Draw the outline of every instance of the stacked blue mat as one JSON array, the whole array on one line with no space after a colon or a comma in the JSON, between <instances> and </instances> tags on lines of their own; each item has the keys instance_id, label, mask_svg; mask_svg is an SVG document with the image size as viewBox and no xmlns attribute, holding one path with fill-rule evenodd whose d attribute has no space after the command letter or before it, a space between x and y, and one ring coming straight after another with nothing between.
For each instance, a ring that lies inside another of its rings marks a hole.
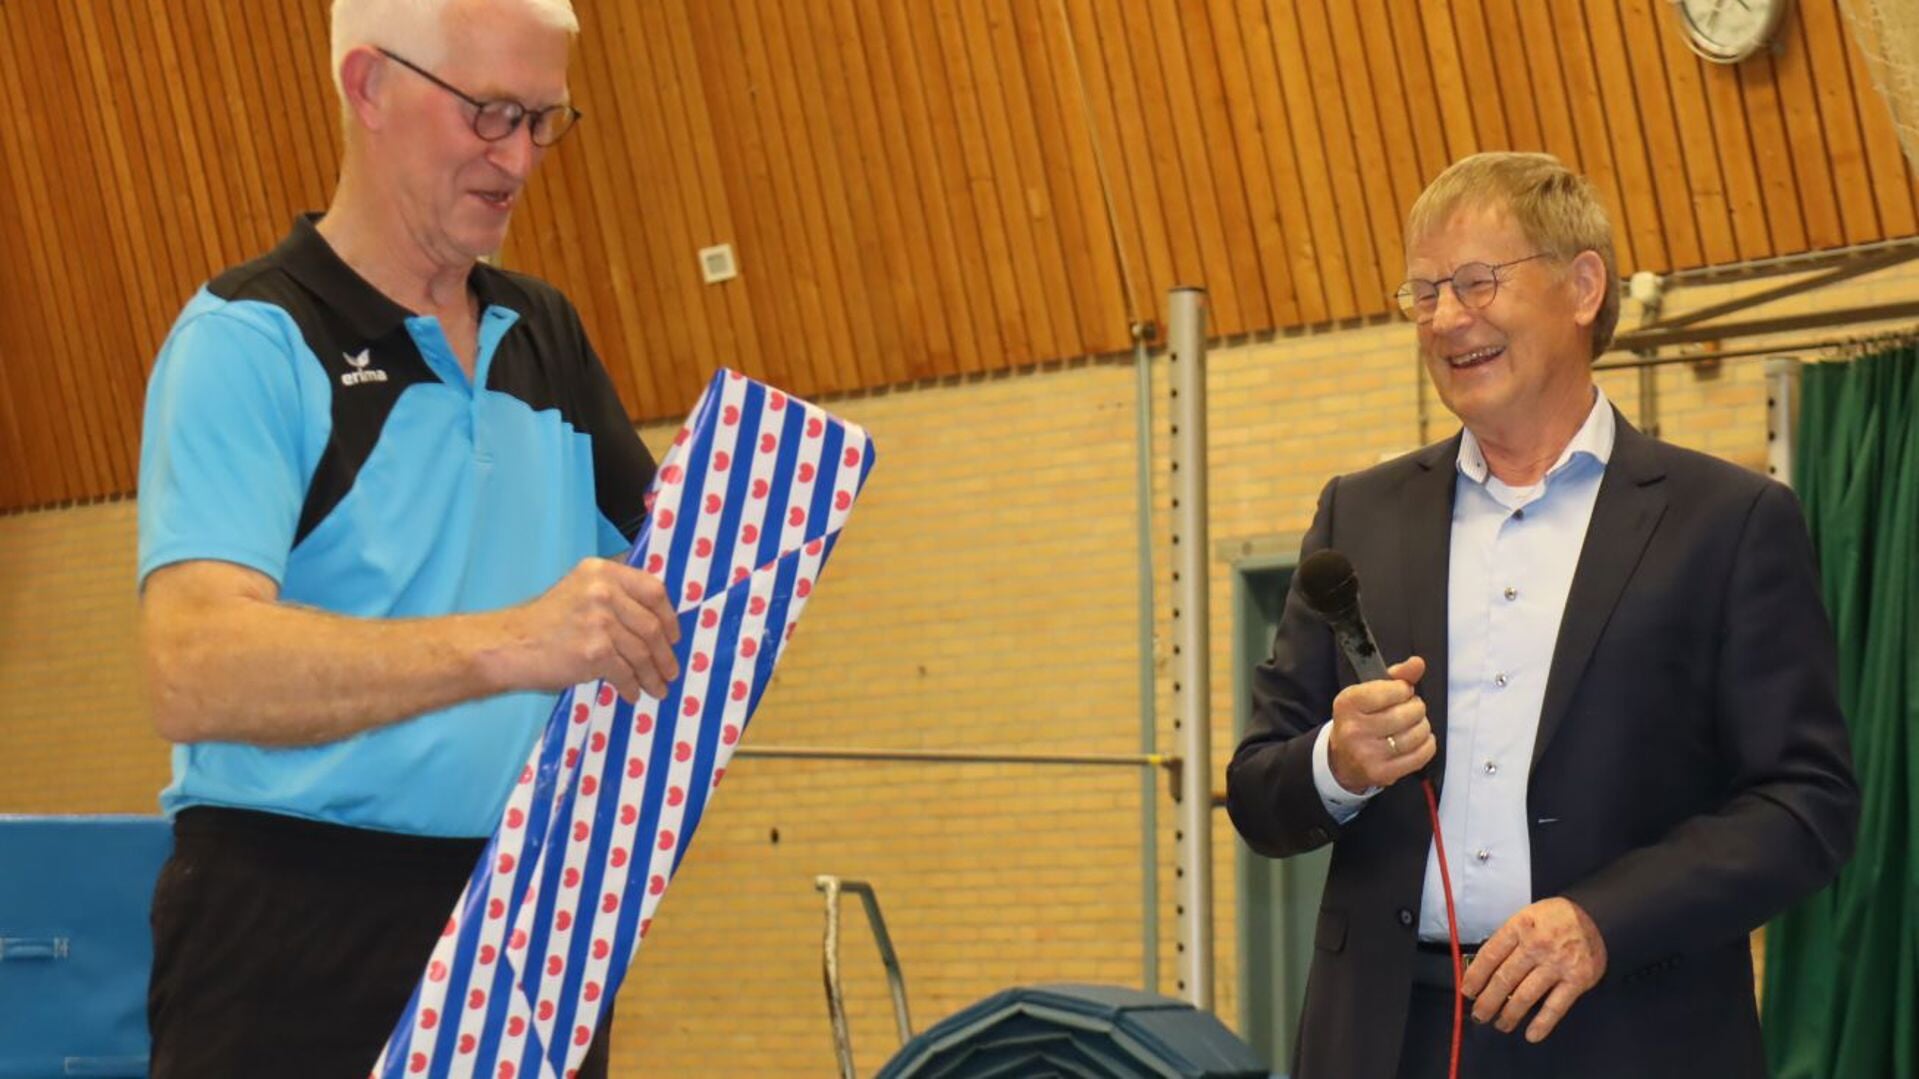
<instances>
[{"instance_id":1,"label":"stacked blue mat","mask_svg":"<svg viewBox=\"0 0 1919 1079\"><path fill-rule=\"evenodd\" d=\"M145 1002L151 951L148 912L154 881L172 843L167 822L149 817L0 817L0 1079L46 1079L71 1076L136 1077L147 1075L148 1047Z\"/></svg>"}]
</instances>

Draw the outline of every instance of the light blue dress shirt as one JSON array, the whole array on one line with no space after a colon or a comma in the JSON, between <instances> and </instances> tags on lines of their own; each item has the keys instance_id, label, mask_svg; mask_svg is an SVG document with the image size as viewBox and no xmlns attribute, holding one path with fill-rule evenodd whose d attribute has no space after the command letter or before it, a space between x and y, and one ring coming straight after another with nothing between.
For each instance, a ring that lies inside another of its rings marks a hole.
<instances>
[{"instance_id":1,"label":"light blue dress shirt","mask_svg":"<svg viewBox=\"0 0 1919 1079\"><path fill-rule=\"evenodd\" d=\"M1530 839L1526 816L1527 785L1540 712L1560 623L1615 435L1614 411L1598 388L1586 421L1539 483L1525 488L1510 487L1491 474L1474 435L1466 430L1459 449L1449 565L1446 763L1440 815L1458 916L1460 940L1481 942L1532 900ZM1315 740L1313 763L1316 786L1330 813L1343 824L1357 814L1377 790L1354 794L1341 788L1330 771L1327 723ZM1421 939L1444 942L1449 933L1436 845L1429 849L1419 925Z\"/></svg>"}]
</instances>

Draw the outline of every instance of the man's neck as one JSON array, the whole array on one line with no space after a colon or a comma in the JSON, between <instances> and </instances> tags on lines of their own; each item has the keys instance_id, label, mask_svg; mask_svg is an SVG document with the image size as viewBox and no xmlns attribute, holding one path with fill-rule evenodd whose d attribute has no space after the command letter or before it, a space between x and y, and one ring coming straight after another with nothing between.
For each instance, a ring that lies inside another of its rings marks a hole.
<instances>
[{"instance_id":1,"label":"man's neck","mask_svg":"<svg viewBox=\"0 0 1919 1079\"><path fill-rule=\"evenodd\" d=\"M375 288L410 311L440 315L461 310L468 301L468 279L472 266L437 257L419 244L393 201L370 197L344 172L332 204L315 227L342 260Z\"/></svg>"},{"instance_id":2,"label":"man's neck","mask_svg":"<svg viewBox=\"0 0 1919 1079\"><path fill-rule=\"evenodd\" d=\"M1561 405L1550 409L1545 422L1529 425L1512 432L1474 429L1473 435L1492 475L1510 487L1525 488L1537 484L1554 465L1589 417L1596 397L1596 387L1589 381L1580 385L1574 393L1568 394Z\"/></svg>"}]
</instances>

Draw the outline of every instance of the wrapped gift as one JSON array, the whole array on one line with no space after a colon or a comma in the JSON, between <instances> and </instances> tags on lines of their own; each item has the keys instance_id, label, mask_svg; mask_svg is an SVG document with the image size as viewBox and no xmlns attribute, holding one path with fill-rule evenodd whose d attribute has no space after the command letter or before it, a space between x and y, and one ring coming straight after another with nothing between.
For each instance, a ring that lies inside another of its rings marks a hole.
<instances>
[{"instance_id":1,"label":"wrapped gift","mask_svg":"<svg viewBox=\"0 0 1919 1079\"><path fill-rule=\"evenodd\" d=\"M735 372L722 371L711 381L658 471L649 500L651 513L628 560L662 580L680 615L679 675L663 697L624 702L605 681L580 685L562 694L511 795L502 817L373 1073L377 1076L567 1077L580 1064L721 779L872 467L873 451L864 429Z\"/></svg>"}]
</instances>

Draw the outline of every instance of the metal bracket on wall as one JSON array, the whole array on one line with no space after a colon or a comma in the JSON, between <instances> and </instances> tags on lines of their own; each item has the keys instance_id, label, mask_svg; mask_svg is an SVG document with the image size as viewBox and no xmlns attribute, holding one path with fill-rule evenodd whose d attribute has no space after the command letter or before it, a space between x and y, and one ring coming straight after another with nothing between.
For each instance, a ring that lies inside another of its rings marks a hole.
<instances>
[{"instance_id":1,"label":"metal bracket on wall","mask_svg":"<svg viewBox=\"0 0 1919 1079\"><path fill-rule=\"evenodd\" d=\"M1638 353L1643 359L1656 349L1675 345L1724 340L1812 328L1919 317L1919 302L1912 301L1854 307L1728 323L1713 323L1717 319L1813 291L1919 258L1919 247L1903 246L1863 254L1833 265L1814 276L1652 322L1615 338L1611 351ZM1665 280L1668 287L1685 280L1681 275L1671 275ZM1711 359L1709 354L1694 359ZM1604 367L1626 365L1600 364Z\"/></svg>"}]
</instances>

